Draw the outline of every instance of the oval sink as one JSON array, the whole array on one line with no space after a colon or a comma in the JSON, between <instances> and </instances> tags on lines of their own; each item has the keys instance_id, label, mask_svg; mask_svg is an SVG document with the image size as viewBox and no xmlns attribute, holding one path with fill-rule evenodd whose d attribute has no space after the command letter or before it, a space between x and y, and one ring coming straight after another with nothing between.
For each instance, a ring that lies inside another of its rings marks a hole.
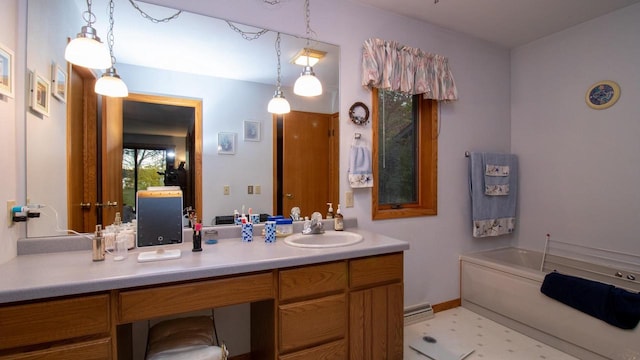
<instances>
[{"instance_id":1,"label":"oval sink","mask_svg":"<svg viewBox=\"0 0 640 360\"><path fill-rule=\"evenodd\" d=\"M300 233L294 234L289 236L284 239L285 243L291 246L310 248L322 248L348 246L361 242L364 239L362 235L350 232L342 231L325 231L325 234L311 234L307 235Z\"/></svg>"}]
</instances>

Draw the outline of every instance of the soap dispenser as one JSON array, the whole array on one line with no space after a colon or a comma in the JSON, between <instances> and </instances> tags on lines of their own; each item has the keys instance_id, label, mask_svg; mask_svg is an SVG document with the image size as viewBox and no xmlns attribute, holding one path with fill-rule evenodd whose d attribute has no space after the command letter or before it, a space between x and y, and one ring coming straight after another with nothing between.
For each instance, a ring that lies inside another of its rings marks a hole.
<instances>
[{"instance_id":1,"label":"soap dispenser","mask_svg":"<svg viewBox=\"0 0 640 360\"><path fill-rule=\"evenodd\" d=\"M334 219L334 230L337 231L343 231L344 229L344 218L342 214L341 213L340 204L338 204L336 212Z\"/></svg>"},{"instance_id":2,"label":"soap dispenser","mask_svg":"<svg viewBox=\"0 0 640 360\"><path fill-rule=\"evenodd\" d=\"M328 213L327 211L326 219L332 219L334 215L332 204L333 203L327 203L328 207Z\"/></svg>"}]
</instances>

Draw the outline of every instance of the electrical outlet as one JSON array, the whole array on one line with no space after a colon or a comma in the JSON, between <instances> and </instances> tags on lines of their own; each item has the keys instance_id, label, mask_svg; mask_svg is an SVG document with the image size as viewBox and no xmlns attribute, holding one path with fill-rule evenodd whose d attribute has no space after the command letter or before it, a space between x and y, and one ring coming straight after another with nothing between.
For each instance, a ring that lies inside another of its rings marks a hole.
<instances>
[{"instance_id":1,"label":"electrical outlet","mask_svg":"<svg viewBox=\"0 0 640 360\"><path fill-rule=\"evenodd\" d=\"M230 186L228 185L224 185L223 188L223 194L226 195L230 195Z\"/></svg>"},{"instance_id":2,"label":"electrical outlet","mask_svg":"<svg viewBox=\"0 0 640 360\"><path fill-rule=\"evenodd\" d=\"M12 219L13 221L12 214L13 216L12 209L17 204L16 201L11 200L6 202L7 208L7 215L8 223L7 221L8 226L11 226L13 223Z\"/></svg>"},{"instance_id":3,"label":"electrical outlet","mask_svg":"<svg viewBox=\"0 0 640 360\"><path fill-rule=\"evenodd\" d=\"M252 185L248 185L247 190L247 194L251 194L250 195L254 193L254 187Z\"/></svg>"},{"instance_id":4,"label":"electrical outlet","mask_svg":"<svg viewBox=\"0 0 640 360\"><path fill-rule=\"evenodd\" d=\"M255 185L254 188L254 194L258 194L257 195L261 194L261 186L259 185Z\"/></svg>"},{"instance_id":5,"label":"electrical outlet","mask_svg":"<svg viewBox=\"0 0 640 360\"><path fill-rule=\"evenodd\" d=\"M346 191L345 196L345 207L350 208L354 207L354 200L353 191Z\"/></svg>"}]
</instances>

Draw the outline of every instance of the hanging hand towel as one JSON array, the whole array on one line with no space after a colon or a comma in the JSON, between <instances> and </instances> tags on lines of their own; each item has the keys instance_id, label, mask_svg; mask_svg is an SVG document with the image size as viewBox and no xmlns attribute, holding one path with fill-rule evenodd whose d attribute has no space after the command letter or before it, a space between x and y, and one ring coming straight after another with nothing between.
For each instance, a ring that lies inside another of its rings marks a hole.
<instances>
[{"instance_id":1,"label":"hanging hand towel","mask_svg":"<svg viewBox=\"0 0 640 360\"><path fill-rule=\"evenodd\" d=\"M352 144L350 151L348 174L348 178L351 188L362 188L373 187L373 178L371 157L371 153L368 147L360 140Z\"/></svg>"},{"instance_id":2,"label":"hanging hand towel","mask_svg":"<svg viewBox=\"0 0 640 360\"><path fill-rule=\"evenodd\" d=\"M472 235L477 238L502 235L512 233L515 228L515 222L517 187L517 156L510 154L480 153L470 153L470 167L469 176L472 211L473 230ZM500 169L494 174L490 169Z\"/></svg>"}]
</instances>

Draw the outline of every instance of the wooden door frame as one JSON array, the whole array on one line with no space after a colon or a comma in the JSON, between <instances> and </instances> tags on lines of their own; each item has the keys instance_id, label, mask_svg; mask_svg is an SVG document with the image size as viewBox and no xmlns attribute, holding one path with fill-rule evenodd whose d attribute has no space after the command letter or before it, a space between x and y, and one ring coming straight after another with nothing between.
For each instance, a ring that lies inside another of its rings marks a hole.
<instances>
[{"instance_id":1,"label":"wooden door frame","mask_svg":"<svg viewBox=\"0 0 640 360\"><path fill-rule=\"evenodd\" d=\"M188 107L194 109L194 135L195 139L194 144L194 163L189 165L193 168L192 171L194 178L194 192L195 210L200 213L201 218L203 212L202 193L202 129L202 99L176 97L138 93L129 93L129 96L124 100L166 105Z\"/></svg>"},{"instance_id":2,"label":"wooden door frame","mask_svg":"<svg viewBox=\"0 0 640 360\"><path fill-rule=\"evenodd\" d=\"M66 152L67 164L67 228L81 232L91 232L98 222L96 211L92 208L97 200L97 111L97 96L94 91L94 87L97 77L92 71L86 68L67 63L67 73L72 77L75 71L83 81L83 92L82 96L83 102L83 119L82 150L79 154L72 145L73 128L79 124L71 116L67 116L66 123L66 138L67 148ZM75 203L77 199L71 194L79 187L83 189L83 203L90 204L89 208L83 208L82 224L76 224L73 216L74 208L81 206ZM73 105L71 80L67 86L68 93L66 109L67 114L71 114ZM79 161L83 164L81 171L73 166ZM82 229L74 228L81 225Z\"/></svg>"}]
</instances>

